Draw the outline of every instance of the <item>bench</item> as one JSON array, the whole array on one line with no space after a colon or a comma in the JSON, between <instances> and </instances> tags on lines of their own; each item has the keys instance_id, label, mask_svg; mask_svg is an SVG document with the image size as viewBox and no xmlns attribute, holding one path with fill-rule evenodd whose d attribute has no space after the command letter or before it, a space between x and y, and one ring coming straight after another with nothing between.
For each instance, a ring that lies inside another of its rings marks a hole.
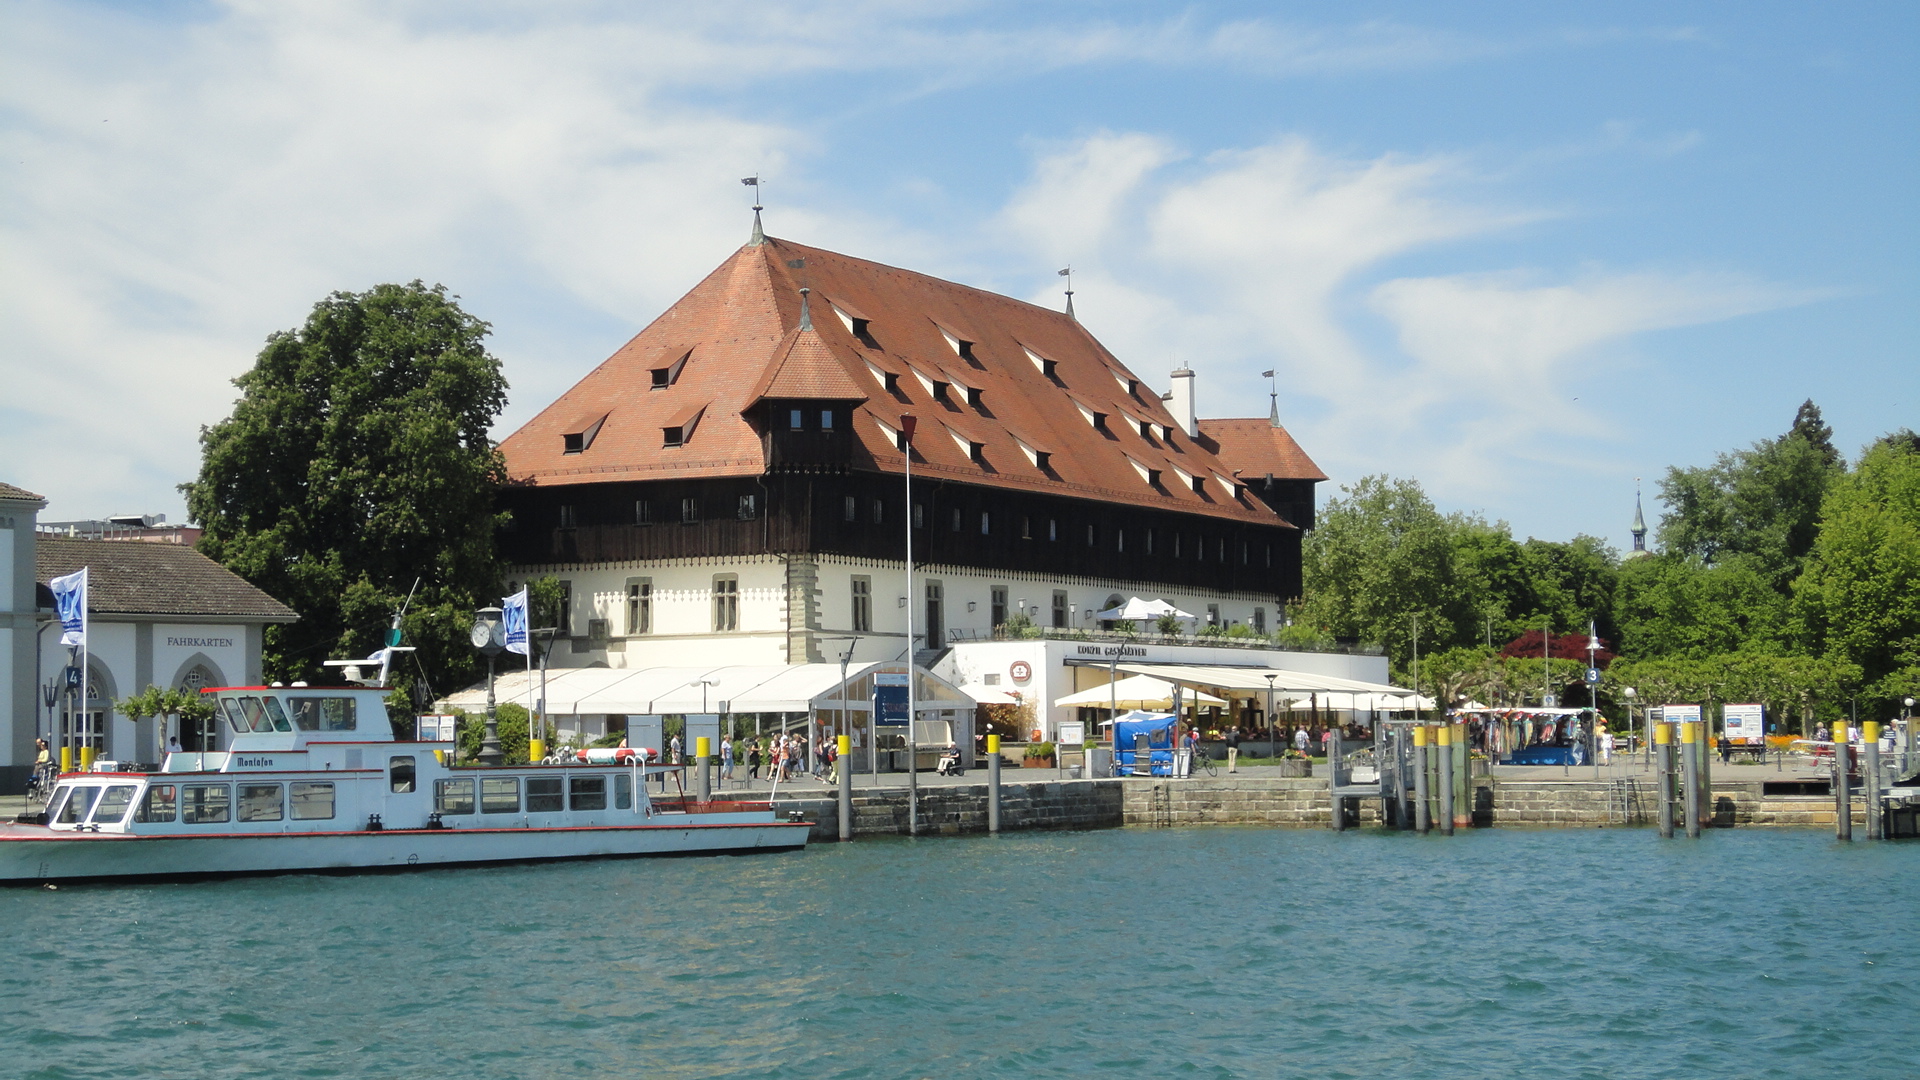
<instances>
[{"instance_id":1,"label":"bench","mask_svg":"<svg viewBox=\"0 0 1920 1080\"><path fill-rule=\"evenodd\" d=\"M1750 757L1757 763L1764 763L1769 748L1763 744L1733 744L1715 748L1722 756L1723 760L1729 760L1733 757L1742 756Z\"/></svg>"}]
</instances>

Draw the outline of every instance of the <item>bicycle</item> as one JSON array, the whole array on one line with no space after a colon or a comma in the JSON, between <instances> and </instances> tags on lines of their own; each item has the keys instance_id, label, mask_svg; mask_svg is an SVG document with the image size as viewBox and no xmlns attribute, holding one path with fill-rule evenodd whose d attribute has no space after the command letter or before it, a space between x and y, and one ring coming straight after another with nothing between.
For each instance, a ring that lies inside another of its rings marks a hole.
<instances>
[{"instance_id":1,"label":"bicycle","mask_svg":"<svg viewBox=\"0 0 1920 1080\"><path fill-rule=\"evenodd\" d=\"M1198 745L1191 748L1189 771L1189 777L1200 771L1204 770L1208 776L1218 776L1218 764Z\"/></svg>"}]
</instances>

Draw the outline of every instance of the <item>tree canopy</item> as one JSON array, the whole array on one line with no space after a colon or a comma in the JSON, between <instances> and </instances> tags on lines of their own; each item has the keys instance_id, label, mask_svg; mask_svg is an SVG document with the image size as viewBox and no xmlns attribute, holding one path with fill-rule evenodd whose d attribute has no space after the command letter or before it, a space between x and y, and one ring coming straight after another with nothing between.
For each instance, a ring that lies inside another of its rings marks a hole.
<instances>
[{"instance_id":1,"label":"tree canopy","mask_svg":"<svg viewBox=\"0 0 1920 1080\"><path fill-rule=\"evenodd\" d=\"M462 630L499 583L494 492L505 479L504 465L488 434L508 391L498 361L483 347L489 325L464 312L444 288L415 282L331 295L317 304L301 327L272 335L249 371L234 381L242 393L230 417L202 432L203 460L198 479L183 486L191 517L205 529L199 549L300 612L300 622L266 628L264 668L271 679L313 679L324 660L370 654L418 579L419 587L403 626L426 669L459 681L475 666Z\"/></svg>"},{"instance_id":2,"label":"tree canopy","mask_svg":"<svg viewBox=\"0 0 1920 1080\"><path fill-rule=\"evenodd\" d=\"M1595 625L1612 665L1607 684L1639 684L1642 700L1759 700L1783 714L1838 716L1849 698L1882 711L1920 690L1920 436L1905 428L1874 441L1851 467L1835 447L1818 407L1808 400L1783 435L1719 457L1711 467L1669 469L1663 484L1659 550L1623 560L1598 539L1516 541L1506 523L1438 511L1416 480L1369 476L1329 500L1303 547L1305 594L1279 640L1310 645L1329 636L1351 636L1386 649L1397 678L1411 678L1413 627L1418 622L1423 684L1507 705L1548 690L1565 692L1584 669L1586 627ZM1548 665L1539 660L1544 636L1551 633Z\"/></svg>"}]
</instances>

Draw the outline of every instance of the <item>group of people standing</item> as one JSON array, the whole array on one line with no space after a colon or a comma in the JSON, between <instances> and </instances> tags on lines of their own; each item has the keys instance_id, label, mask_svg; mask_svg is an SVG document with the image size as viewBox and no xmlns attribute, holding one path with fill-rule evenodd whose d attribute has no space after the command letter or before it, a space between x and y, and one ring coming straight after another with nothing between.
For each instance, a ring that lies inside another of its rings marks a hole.
<instances>
[{"instance_id":1,"label":"group of people standing","mask_svg":"<svg viewBox=\"0 0 1920 1080\"><path fill-rule=\"evenodd\" d=\"M735 779L736 764L744 757L748 783L758 782L763 766L768 780L781 783L791 782L796 776L808 773L808 740L804 735L784 732L765 739L757 737L744 741L744 752L736 746L730 735L722 737L719 750L719 779L722 783ZM831 741L822 739L815 755L810 773L817 779L834 780L837 754ZM680 763L680 744L677 735L669 744L673 762Z\"/></svg>"}]
</instances>

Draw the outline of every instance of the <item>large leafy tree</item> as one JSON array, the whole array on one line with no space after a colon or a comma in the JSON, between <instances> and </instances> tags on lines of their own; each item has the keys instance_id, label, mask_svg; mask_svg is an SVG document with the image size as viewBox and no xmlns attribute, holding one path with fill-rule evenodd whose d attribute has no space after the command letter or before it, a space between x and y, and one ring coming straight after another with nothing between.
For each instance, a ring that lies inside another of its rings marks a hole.
<instances>
[{"instance_id":1,"label":"large leafy tree","mask_svg":"<svg viewBox=\"0 0 1920 1080\"><path fill-rule=\"evenodd\" d=\"M1343 495L1327 502L1303 547L1304 600L1299 613L1306 622L1337 636L1351 636L1385 646L1396 664L1404 664L1412 654L1416 622L1426 648L1435 650L1455 642L1462 622L1461 594L1452 556L1452 529L1415 481L1371 476L1343 489Z\"/></svg>"},{"instance_id":2,"label":"large leafy tree","mask_svg":"<svg viewBox=\"0 0 1920 1080\"><path fill-rule=\"evenodd\" d=\"M1817 536L1822 501L1829 486L1845 469L1816 406L1810 400L1802 405L1790 430L1779 438L1758 442L1748 449L1721 455L1711 467L1670 468L1661 483L1661 498L1668 508L1659 525L1659 539L1666 553L1712 565L1734 556L1743 557L1777 589L1785 593Z\"/></svg>"},{"instance_id":3,"label":"large leafy tree","mask_svg":"<svg viewBox=\"0 0 1920 1080\"><path fill-rule=\"evenodd\" d=\"M1868 694L1881 699L1895 699L1920 692L1920 451L1913 440L1896 434L1869 447L1854 470L1835 484L1823 506L1824 523L1807 565L1794 590L1794 609L1801 619L1808 644L1827 658L1859 665Z\"/></svg>"},{"instance_id":4,"label":"large leafy tree","mask_svg":"<svg viewBox=\"0 0 1920 1080\"><path fill-rule=\"evenodd\" d=\"M202 432L203 461L198 480L183 486L191 517L206 529L199 548L299 612L300 622L266 629L264 665L273 679L316 678L325 659L368 655L418 580L404 627L425 672L444 687L469 676L475 662L463 632L477 603L492 596L499 579L493 499L505 467L488 434L508 391L498 361L483 347L489 325L464 312L444 288L415 282L333 294L316 305L302 327L272 335L251 370L234 381L243 393L229 418Z\"/></svg>"}]
</instances>

